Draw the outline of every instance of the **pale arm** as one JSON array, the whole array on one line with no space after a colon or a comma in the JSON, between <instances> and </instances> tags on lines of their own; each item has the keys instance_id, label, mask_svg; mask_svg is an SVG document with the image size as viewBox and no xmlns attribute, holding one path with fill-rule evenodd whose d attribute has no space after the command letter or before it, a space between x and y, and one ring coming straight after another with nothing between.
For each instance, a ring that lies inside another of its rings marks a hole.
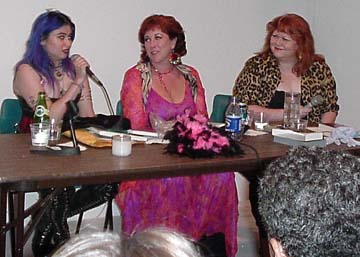
<instances>
[{"instance_id":1,"label":"pale arm","mask_svg":"<svg viewBox=\"0 0 360 257\"><path fill-rule=\"evenodd\" d=\"M29 106L34 110L39 92L45 90L41 83L41 77L30 65L26 64L21 64L18 68L15 75L13 86L13 90L16 96L23 98ZM79 86L71 84L65 94L60 98L54 102L51 101L47 95L47 105L50 111L50 117L59 120L63 119L64 114L67 110L67 103L71 100L75 100L75 99L81 91L81 89ZM80 116L94 116L94 113L90 96L90 103L79 103L79 111ZM77 76L78 80L75 80L77 84L84 83L84 93L89 91L89 86L88 81L83 81L87 78L80 79Z\"/></svg>"},{"instance_id":2,"label":"pale arm","mask_svg":"<svg viewBox=\"0 0 360 257\"><path fill-rule=\"evenodd\" d=\"M14 80L13 88L15 95L24 99L30 108L35 109L38 93L45 90L41 84L41 78L37 72L28 64L23 64L18 67ZM67 109L66 103L70 100L76 99L76 95L80 93L80 89L75 86L71 86L63 97L53 103L47 95L47 106L50 111L50 117L58 120L62 119Z\"/></svg>"},{"instance_id":3,"label":"pale arm","mask_svg":"<svg viewBox=\"0 0 360 257\"><path fill-rule=\"evenodd\" d=\"M323 114L321 118L321 123L326 123L331 124L335 123L336 117L337 117L337 113L335 112L327 112Z\"/></svg>"}]
</instances>

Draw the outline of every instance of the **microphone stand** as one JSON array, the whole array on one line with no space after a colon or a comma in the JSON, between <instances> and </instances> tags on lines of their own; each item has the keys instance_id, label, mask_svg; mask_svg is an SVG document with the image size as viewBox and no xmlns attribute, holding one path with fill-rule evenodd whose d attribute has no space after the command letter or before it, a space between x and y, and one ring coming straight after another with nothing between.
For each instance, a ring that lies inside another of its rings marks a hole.
<instances>
[{"instance_id":1,"label":"microphone stand","mask_svg":"<svg viewBox=\"0 0 360 257\"><path fill-rule=\"evenodd\" d=\"M106 89L104 85L100 80L96 79L93 78L93 76L89 76L101 89L106 101L109 111L111 115L114 115L114 111L112 106L111 103L109 96Z\"/></svg>"},{"instance_id":2,"label":"microphone stand","mask_svg":"<svg viewBox=\"0 0 360 257\"><path fill-rule=\"evenodd\" d=\"M73 147L62 148L62 150L68 152L67 154L72 155L79 154L81 153L78 144L76 136L74 129L73 123L73 119L77 117L78 113L78 109L76 104L72 101L69 101L68 103L69 119L69 123L72 141L73 143Z\"/></svg>"}]
</instances>

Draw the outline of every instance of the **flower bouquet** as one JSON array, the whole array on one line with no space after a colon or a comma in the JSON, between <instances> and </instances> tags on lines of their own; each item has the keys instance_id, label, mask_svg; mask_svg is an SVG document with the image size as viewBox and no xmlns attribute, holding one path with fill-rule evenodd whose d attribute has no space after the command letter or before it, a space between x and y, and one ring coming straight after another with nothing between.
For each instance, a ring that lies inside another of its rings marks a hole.
<instances>
[{"instance_id":1,"label":"flower bouquet","mask_svg":"<svg viewBox=\"0 0 360 257\"><path fill-rule=\"evenodd\" d=\"M169 143L165 149L167 153L173 153L188 156L193 158L212 157L216 155L232 156L237 155L242 155L243 153L239 143L231 138L225 131L208 125L208 120L205 116L198 114L191 116L189 111L185 111L185 114L178 116L172 129L165 134L164 139L168 139Z\"/></svg>"}]
</instances>

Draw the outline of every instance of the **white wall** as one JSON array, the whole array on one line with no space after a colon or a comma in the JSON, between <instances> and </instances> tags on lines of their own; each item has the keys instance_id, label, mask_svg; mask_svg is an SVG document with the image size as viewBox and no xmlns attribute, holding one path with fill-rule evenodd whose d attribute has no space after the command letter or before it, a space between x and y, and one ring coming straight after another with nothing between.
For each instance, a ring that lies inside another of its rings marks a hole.
<instances>
[{"instance_id":1,"label":"white wall","mask_svg":"<svg viewBox=\"0 0 360 257\"><path fill-rule=\"evenodd\" d=\"M335 76L337 84L337 91L339 96L340 112L337 122L344 124L351 124L360 129L360 117L359 112L360 100L359 71L360 67L359 63L360 57L359 45L360 37L359 23L358 21L360 10L360 2L356 0L334 0L332 1L322 0L315 1L314 29L317 42L317 49L324 54Z\"/></svg>"},{"instance_id":2,"label":"white wall","mask_svg":"<svg viewBox=\"0 0 360 257\"><path fill-rule=\"evenodd\" d=\"M186 32L188 47L188 55L184 58L184 62L194 66L199 70L207 93L208 110L211 111L212 98L217 92L230 94L234 80L246 60L262 47L266 22L275 16L288 12L294 12L306 17L313 29L318 52L325 54L337 81L341 107L341 111L337 121L360 127L360 116L356 115L358 94L356 84L356 71L359 66L357 62L359 53L355 47L359 40L359 32L355 31L360 4L357 0L342 1L338 0L301 1L291 0L209 0L205 1L145 0L118 1L80 0L47 1L37 0L30 1L18 0L3 5L0 20L2 58L0 62L0 99L13 96L11 87L14 65L22 56L33 20L47 8L56 8L68 14L77 26L76 38L71 53L79 53L85 56L91 64L92 69L106 85L114 106L119 97L119 93L124 72L139 60L139 45L137 41L137 32L142 20L153 13L163 13L173 15L181 22ZM93 84L93 97L97 113L108 113L106 105L100 90Z\"/></svg>"}]
</instances>

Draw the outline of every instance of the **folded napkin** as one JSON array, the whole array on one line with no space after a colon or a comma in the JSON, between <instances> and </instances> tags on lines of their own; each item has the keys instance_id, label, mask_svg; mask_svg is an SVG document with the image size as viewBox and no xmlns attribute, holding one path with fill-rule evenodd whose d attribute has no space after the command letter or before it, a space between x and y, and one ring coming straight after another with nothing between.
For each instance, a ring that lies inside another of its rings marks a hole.
<instances>
[{"instance_id":1,"label":"folded napkin","mask_svg":"<svg viewBox=\"0 0 360 257\"><path fill-rule=\"evenodd\" d=\"M251 129L248 129L245 133L244 135L249 136L256 136L268 134L268 132L263 131L259 131Z\"/></svg>"},{"instance_id":2,"label":"folded napkin","mask_svg":"<svg viewBox=\"0 0 360 257\"><path fill-rule=\"evenodd\" d=\"M329 137L326 138L326 144L330 144L335 143L336 145L340 145L342 143L347 144L348 147L354 147L358 145L360 145L360 141L353 139L360 136L360 129L356 129L351 127L338 127L333 129Z\"/></svg>"},{"instance_id":3,"label":"folded napkin","mask_svg":"<svg viewBox=\"0 0 360 257\"><path fill-rule=\"evenodd\" d=\"M71 147L73 147L73 143L72 141L68 141L68 142L58 144L54 147L58 146ZM80 149L80 151L84 151L87 150L87 147L80 144L78 144L78 145Z\"/></svg>"}]
</instances>

